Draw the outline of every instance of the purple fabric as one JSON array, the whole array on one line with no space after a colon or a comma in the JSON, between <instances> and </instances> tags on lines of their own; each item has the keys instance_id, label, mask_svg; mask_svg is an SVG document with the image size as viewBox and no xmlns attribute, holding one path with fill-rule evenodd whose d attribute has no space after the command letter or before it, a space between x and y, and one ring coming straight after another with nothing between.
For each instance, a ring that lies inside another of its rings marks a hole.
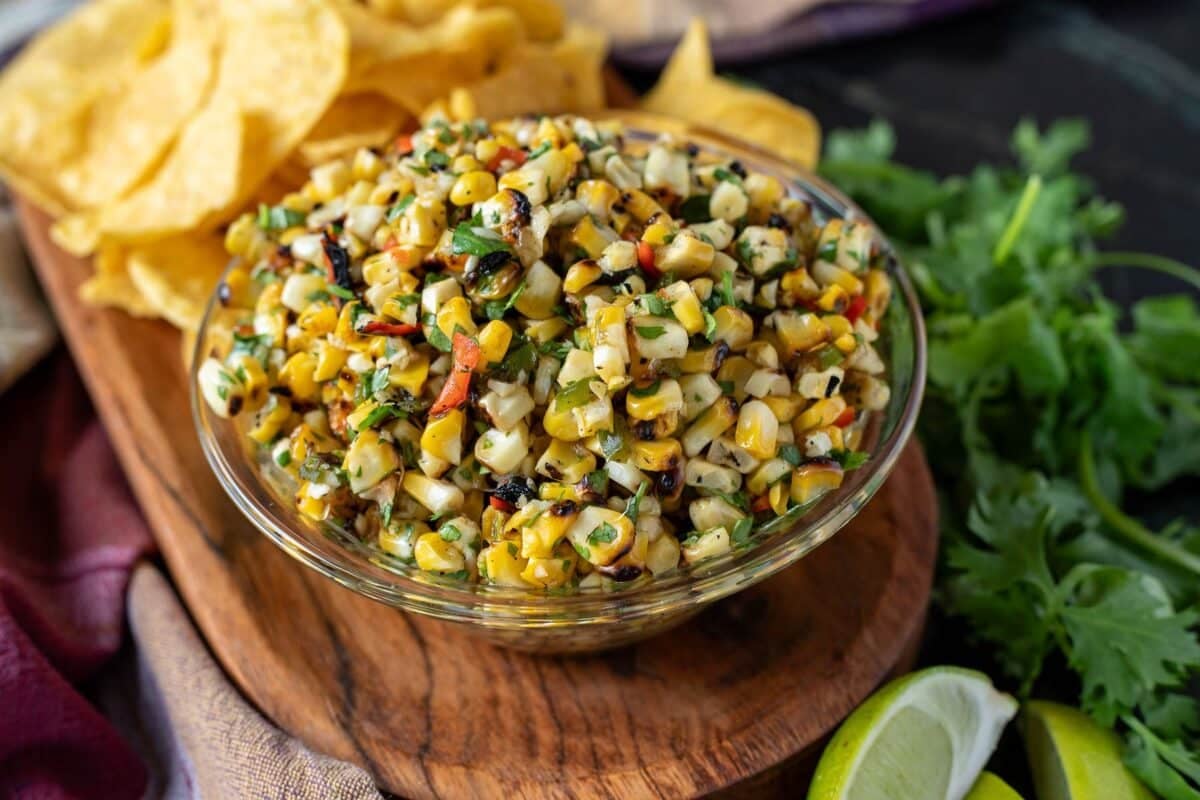
<instances>
[{"instance_id":1,"label":"purple fabric","mask_svg":"<svg viewBox=\"0 0 1200 800\"><path fill-rule=\"evenodd\" d=\"M893 32L920 25L929 21L975 8L996 4L1000 0L917 0L906 4L867 2L830 3L801 14L778 27L752 35L719 39L713 43L714 59L723 62L736 62L762 58L779 52L802 49L841 41ZM673 40L616 47L612 54L614 60L627 66L644 69L657 67L664 63L678 42Z\"/></svg>"},{"instance_id":2,"label":"purple fabric","mask_svg":"<svg viewBox=\"0 0 1200 800\"><path fill-rule=\"evenodd\" d=\"M66 354L61 352L32 371L0 399L0 417L5 425L0 473L0 506L5 509L5 526L0 535L0 797L39 800L98 797L138 798L144 790L147 776L139 758L77 688L115 653L122 640L126 588L133 565L153 548L149 532L131 496L105 434L95 418L81 384Z\"/></svg>"}]
</instances>

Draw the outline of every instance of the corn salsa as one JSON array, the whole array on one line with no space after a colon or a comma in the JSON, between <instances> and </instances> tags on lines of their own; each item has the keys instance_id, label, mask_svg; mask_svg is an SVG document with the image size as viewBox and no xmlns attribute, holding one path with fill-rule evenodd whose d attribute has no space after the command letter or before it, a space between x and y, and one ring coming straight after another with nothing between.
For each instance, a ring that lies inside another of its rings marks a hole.
<instances>
[{"instance_id":1,"label":"corn salsa","mask_svg":"<svg viewBox=\"0 0 1200 800\"><path fill-rule=\"evenodd\" d=\"M198 365L199 392L216 415L236 418L271 470L286 475L299 512L315 521L334 523L378 552L381 558L464 580L532 589L568 589L645 580L752 543L760 522L804 510L865 459L860 450L868 418L890 400L885 364L875 346L892 291L880 248L866 223L819 219L776 178L671 137L633 143L617 122L562 116L464 123L436 120L387 147L316 167L302 189L231 223L225 241L234 262L218 291L232 333Z\"/></svg>"}]
</instances>

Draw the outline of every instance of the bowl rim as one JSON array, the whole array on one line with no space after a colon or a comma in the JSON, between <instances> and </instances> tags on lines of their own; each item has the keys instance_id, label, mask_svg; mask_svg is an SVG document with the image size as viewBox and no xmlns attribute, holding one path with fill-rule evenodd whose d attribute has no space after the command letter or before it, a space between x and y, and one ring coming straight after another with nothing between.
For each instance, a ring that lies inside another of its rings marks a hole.
<instances>
[{"instance_id":1,"label":"bowl rim","mask_svg":"<svg viewBox=\"0 0 1200 800\"><path fill-rule=\"evenodd\" d=\"M206 460L228 496L258 530L300 563L359 594L388 605L440 619L510 629L594 625L645 618L710 603L774 575L825 542L850 521L882 486L912 435L925 389L927 352L924 323L917 294L891 243L871 218L839 190L814 173L768 151L707 127L636 111L609 110L578 116L622 121L628 135L648 140L666 132L687 139L707 150L754 163L756 170L767 165L793 191L800 191L841 217L867 222L890 257L890 274L909 315L913 344L909 391L892 432L878 444L867 464L852 473L843 486L806 511L783 530L772 533L750 546L621 590L559 594L422 578L370 564L365 557L313 530L297 531L270 508L257 498L209 430L209 417L217 419L201 398L197 377L215 308L219 306L216 289L209 298L195 340L188 387L193 420ZM258 467L242 451L241 459L257 479L259 489L269 491Z\"/></svg>"}]
</instances>

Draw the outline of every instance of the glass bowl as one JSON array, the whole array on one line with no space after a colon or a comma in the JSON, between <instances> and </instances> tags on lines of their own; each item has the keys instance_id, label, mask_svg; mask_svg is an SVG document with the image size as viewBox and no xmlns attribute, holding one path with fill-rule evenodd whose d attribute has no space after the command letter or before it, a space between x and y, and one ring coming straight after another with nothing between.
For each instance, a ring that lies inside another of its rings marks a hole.
<instances>
[{"instance_id":1,"label":"glass bowl","mask_svg":"<svg viewBox=\"0 0 1200 800\"><path fill-rule=\"evenodd\" d=\"M718 600L760 582L793 564L844 527L867 503L889 475L914 428L925 381L926 359L923 323L914 289L877 227L875 233L890 262L893 297L877 346L887 362L891 396L889 406L871 418L862 445L871 457L865 466L848 473L842 486L806 509L796 509L763 525L748 547L612 591L598 589L570 594L479 585L438 577L382 556L381 552L332 524L312 522L295 511L289 488L278 482L264 448L255 448L236 421L216 417L199 395L196 371L218 340L228 341L228 320L215 296L209 301L197 338L190 379L193 418L208 462L231 499L258 529L299 562L357 593L408 612L419 613L460 626L499 645L540 653L588 652L622 646L674 627ZM817 217L871 221L852 202L825 181L766 152L707 129L642 113L610 112L599 116L620 119L625 125L628 146L646 146L664 131L716 154L740 160L747 168L779 177L791 194L809 201Z\"/></svg>"}]
</instances>

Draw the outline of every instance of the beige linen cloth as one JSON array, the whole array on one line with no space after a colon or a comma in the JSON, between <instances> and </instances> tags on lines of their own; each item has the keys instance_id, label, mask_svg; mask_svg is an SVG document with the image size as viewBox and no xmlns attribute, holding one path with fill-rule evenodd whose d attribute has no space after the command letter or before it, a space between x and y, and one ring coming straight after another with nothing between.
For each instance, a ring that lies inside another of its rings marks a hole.
<instances>
[{"instance_id":1,"label":"beige linen cloth","mask_svg":"<svg viewBox=\"0 0 1200 800\"><path fill-rule=\"evenodd\" d=\"M169 800L268 798L281 799L379 800L381 796L368 773L353 765L315 753L268 721L242 697L210 655L170 585L154 567L145 563L135 569L128 592L128 619L134 647L125 649L102 681L98 699L103 711L146 762L151 777L145 797Z\"/></svg>"}]
</instances>

